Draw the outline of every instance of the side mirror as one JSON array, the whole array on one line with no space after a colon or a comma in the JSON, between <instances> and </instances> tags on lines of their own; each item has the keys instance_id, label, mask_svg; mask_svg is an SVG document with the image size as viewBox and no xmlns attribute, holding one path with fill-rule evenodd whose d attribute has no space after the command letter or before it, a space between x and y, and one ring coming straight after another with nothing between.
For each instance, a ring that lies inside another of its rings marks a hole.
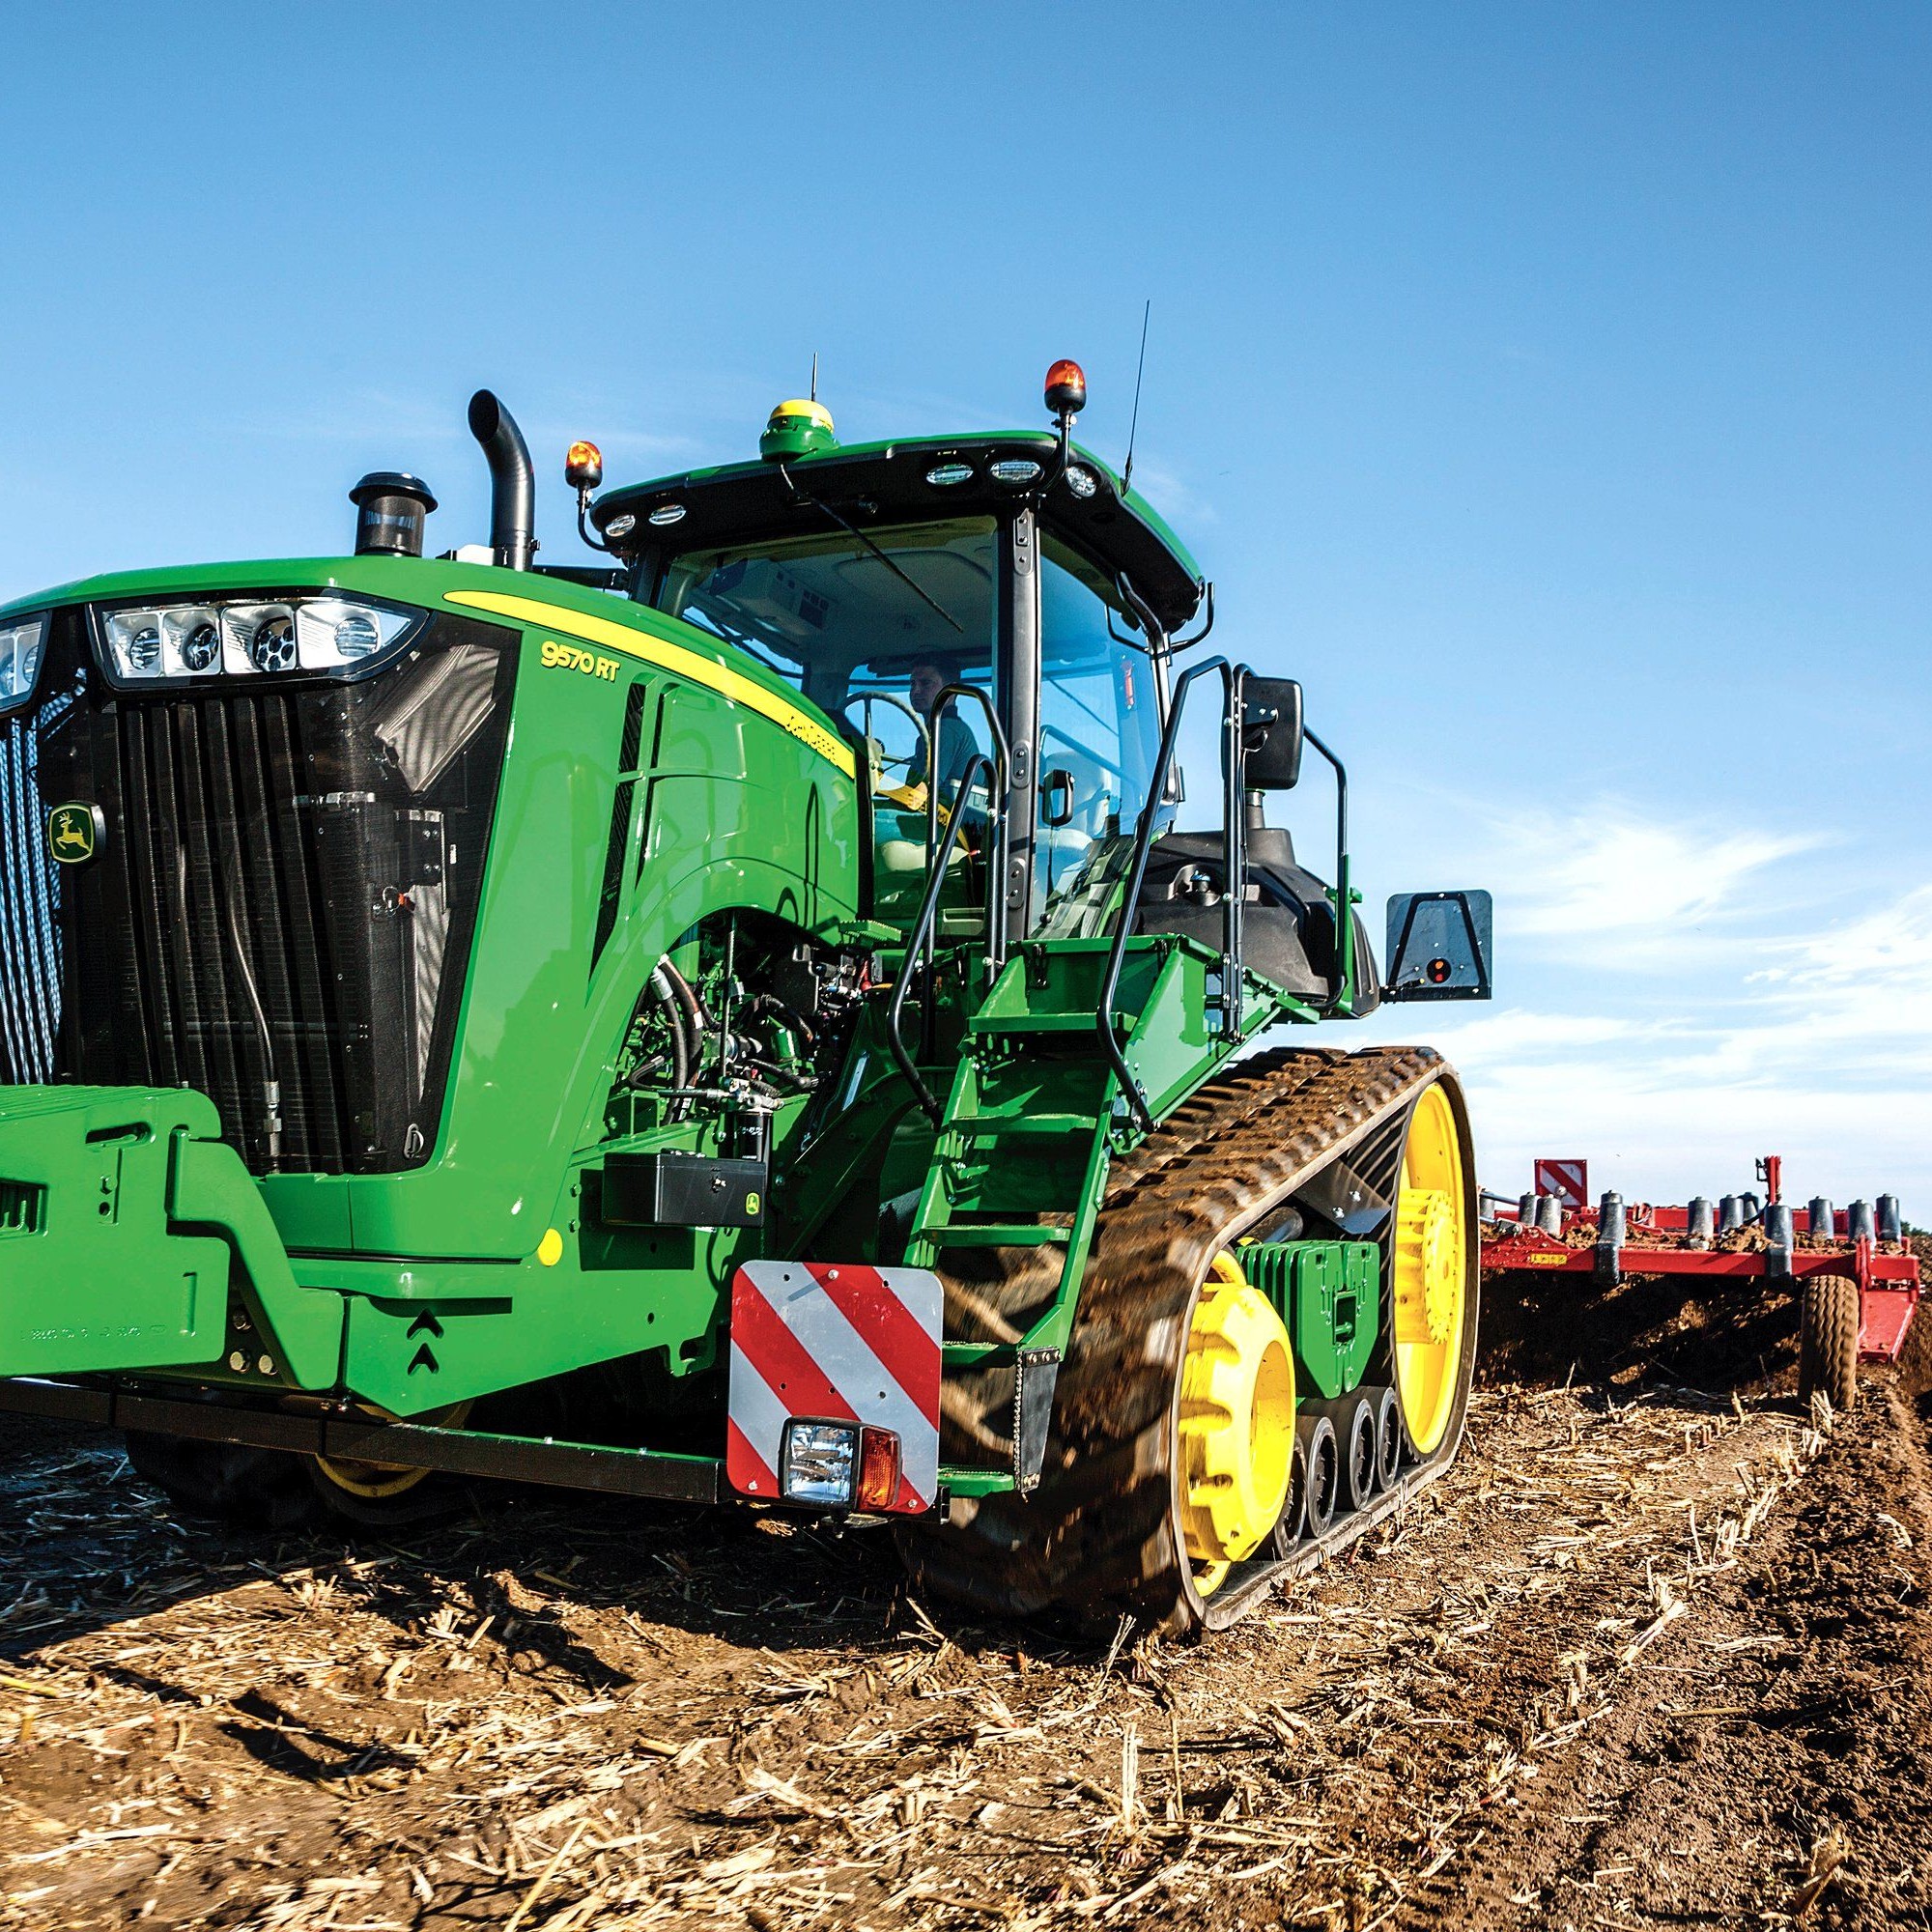
<instances>
[{"instance_id":1,"label":"side mirror","mask_svg":"<svg viewBox=\"0 0 1932 1932\"><path fill-rule=\"evenodd\" d=\"M1390 1001L1484 1000L1492 998L1491 964L1493 903L1488 891L1468 890L1393 895L1387 903L1387 971L1383 998Z\"/></svg>"},{"instance_id":2,"label":"side mirror","mask_svg":"<svg viewBox=\"0 0 1932 1932\"><path fill-rule=\"evenodd\" d=\"M1046 772L1040 782L1040 814L1043 825L1050 829L1063 829L1071 823L1075 808L1075 785L1072 774L1063 767Z\"/></svg>"},{"instance_id":3,"label":"side mirror","mask_svg":"<svg viewBox=\"0 0 1932 1932\"><path fill-rule=\"evenodd\" d=\"M1298 681L1249 676L1244 680L1244 716L1245 783L1250 789L1285 790L1293 788L1298 781L1303 745L1303 694Z\"/></svg>"}]
</instances>

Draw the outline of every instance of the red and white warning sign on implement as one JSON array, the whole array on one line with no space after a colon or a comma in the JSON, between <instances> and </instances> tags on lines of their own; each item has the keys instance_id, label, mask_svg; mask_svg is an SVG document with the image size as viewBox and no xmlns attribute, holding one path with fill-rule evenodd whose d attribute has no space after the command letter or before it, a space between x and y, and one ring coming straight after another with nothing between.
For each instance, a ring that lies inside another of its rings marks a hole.
<instances>
[{"instance_id":1,"label":"red and white warning sign on implement","mask_svg":"<svg viewBox=\"0 0 1932 1932\"><path fill-rule=\"evenodd\" d=\"M858 1423L892 1430L900 1441L900 1483L892 1512L917 1514L932 1506L937 1492L943 1288L936 1274L918 1268L876 1269L863 1264L765 1261L741 1264L732 1282L726 1473L735 1491L759 1499L780 1499L778 1470L786 1420L803 1417Z\"/></svg>"},{"instance_id":2,"label":"red and white warning sign on implement","mask_svg":"<svg viewBox=\"0 0 1932 1932\"><path fill-rule=\"evenodd\" d=\"M1555 1195L1564 1207L1571 1209L1581 1209L1589 1205L1587 1162L1581 1159L1560 1159L1539 1158L1534 1163L1534 1191L1540 1194Z\"/></svg>"}]
</instances>

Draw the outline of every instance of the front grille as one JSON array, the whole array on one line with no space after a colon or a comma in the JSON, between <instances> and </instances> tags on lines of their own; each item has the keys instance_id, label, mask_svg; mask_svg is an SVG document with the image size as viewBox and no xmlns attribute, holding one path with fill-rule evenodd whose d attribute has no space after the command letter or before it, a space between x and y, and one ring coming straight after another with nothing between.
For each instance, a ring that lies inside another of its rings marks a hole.
<instances>
[{"instance_id":1,"label":"front grille","mask_svg":"<svg viewBox=\"0 0 1932 1932\"><path fill-rule=\"evenodd\" d=\"M39 867L17 867L50 904L51 950L29 951L11 911L0 933L8 982L37 981L53 1027L32 1034L42 1058L8 1055L25 1078L196 1088L215 1101L226 1137L256 1171L387 1172L420 1163L435 1142L506 739L514 653L500 629L443 618L403 662L352 684L228 682L130 700L90 681L76 623L71 638L72 688L64 706L44 701L23 733L39 768L27 792ZM46 867L42 827L48 806L71 800L99 805L108 828L94 861L71 868ZM10 995L6 1004L38 1018L40 1005ZM279 1132L272 1126L270 1082L279 1087ZM8 905L30 895L8 877Z\"/></svg>"},{"instance_id":2,"label":"front grille","mask_svg":"<svg viewBox=\"0 0 1932 1932\"><path fill-rule=\"evenodd\" d=\"M0 721L0 1084L45 1084L54 1077L60 1003L61 951L58 918L60 870L48 854L37 783L39 736L34 714Z\"/></svg>"}]
</instances>

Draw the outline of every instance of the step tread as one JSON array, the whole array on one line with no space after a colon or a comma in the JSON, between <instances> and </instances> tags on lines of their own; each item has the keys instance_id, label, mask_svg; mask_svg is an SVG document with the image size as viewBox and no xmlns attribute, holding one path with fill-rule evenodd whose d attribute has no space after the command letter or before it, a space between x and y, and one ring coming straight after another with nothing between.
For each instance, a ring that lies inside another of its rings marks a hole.
<instances>
[{"instance_id":1,"label":"step tread","mask_svg":"<svg viewBox=\"0 0 1932 1932\"><path fill-rule=\"evenodd\" d=\"M1047 1246L1071 1242L1072 1228L1033 1224L944 1224L917 1229L912 1238L943 1247Z\"/></svg>"},{"instance_id":2,"label":"step tread","mask_svg":"<svg viewBox=\"0 0 1932 1932\"><path fill-rule=\"evenodd\" d=\"M995 1116L970 1117L948 1122L945 1130L966 1134L977 1141L998 1137L1037 1138L1065 1133L1090 1133L1100 1124L1099 1116L1073 1113L1050 1113L1003 1119Z\"/></svg>"},{"instance_id":3,"label":"step tread","mask_svg":"<svg viewBox=\"0 0 1932 1932\"><path fill-rule=\"evenodd\" d=\"M1005 1015L978 1013L968 1021L968 1034L979 1037L998 1037L1041 1034L1097 1033L1098 1020L1094 1012L1088 1010L1076 1012L1044 1012ZM1116 1014L1117 1026L1130 1023L1127 1014Z\"/></svg>"}]
</instances>

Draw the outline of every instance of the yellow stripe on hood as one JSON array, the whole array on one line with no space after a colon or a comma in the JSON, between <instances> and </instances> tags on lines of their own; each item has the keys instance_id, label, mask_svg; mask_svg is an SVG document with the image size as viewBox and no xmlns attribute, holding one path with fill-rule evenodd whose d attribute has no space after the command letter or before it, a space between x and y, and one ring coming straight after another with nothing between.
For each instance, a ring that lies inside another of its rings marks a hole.
<instances>
[{"instance_id":1,"label":"yellow stripe on hood","mask_svg":"<svg viewBox=\"0 0 1932 1932\"><path fill-rule=\"evenodd\" d=\"M532 598L493 591L464 589L443 593L447 603L496 613L599 644L653 665L759 713L836 766L848 780L857 776L853 749L800 708L756 681L682 645L617 622Z\"/></svg>"}]
</instances>

